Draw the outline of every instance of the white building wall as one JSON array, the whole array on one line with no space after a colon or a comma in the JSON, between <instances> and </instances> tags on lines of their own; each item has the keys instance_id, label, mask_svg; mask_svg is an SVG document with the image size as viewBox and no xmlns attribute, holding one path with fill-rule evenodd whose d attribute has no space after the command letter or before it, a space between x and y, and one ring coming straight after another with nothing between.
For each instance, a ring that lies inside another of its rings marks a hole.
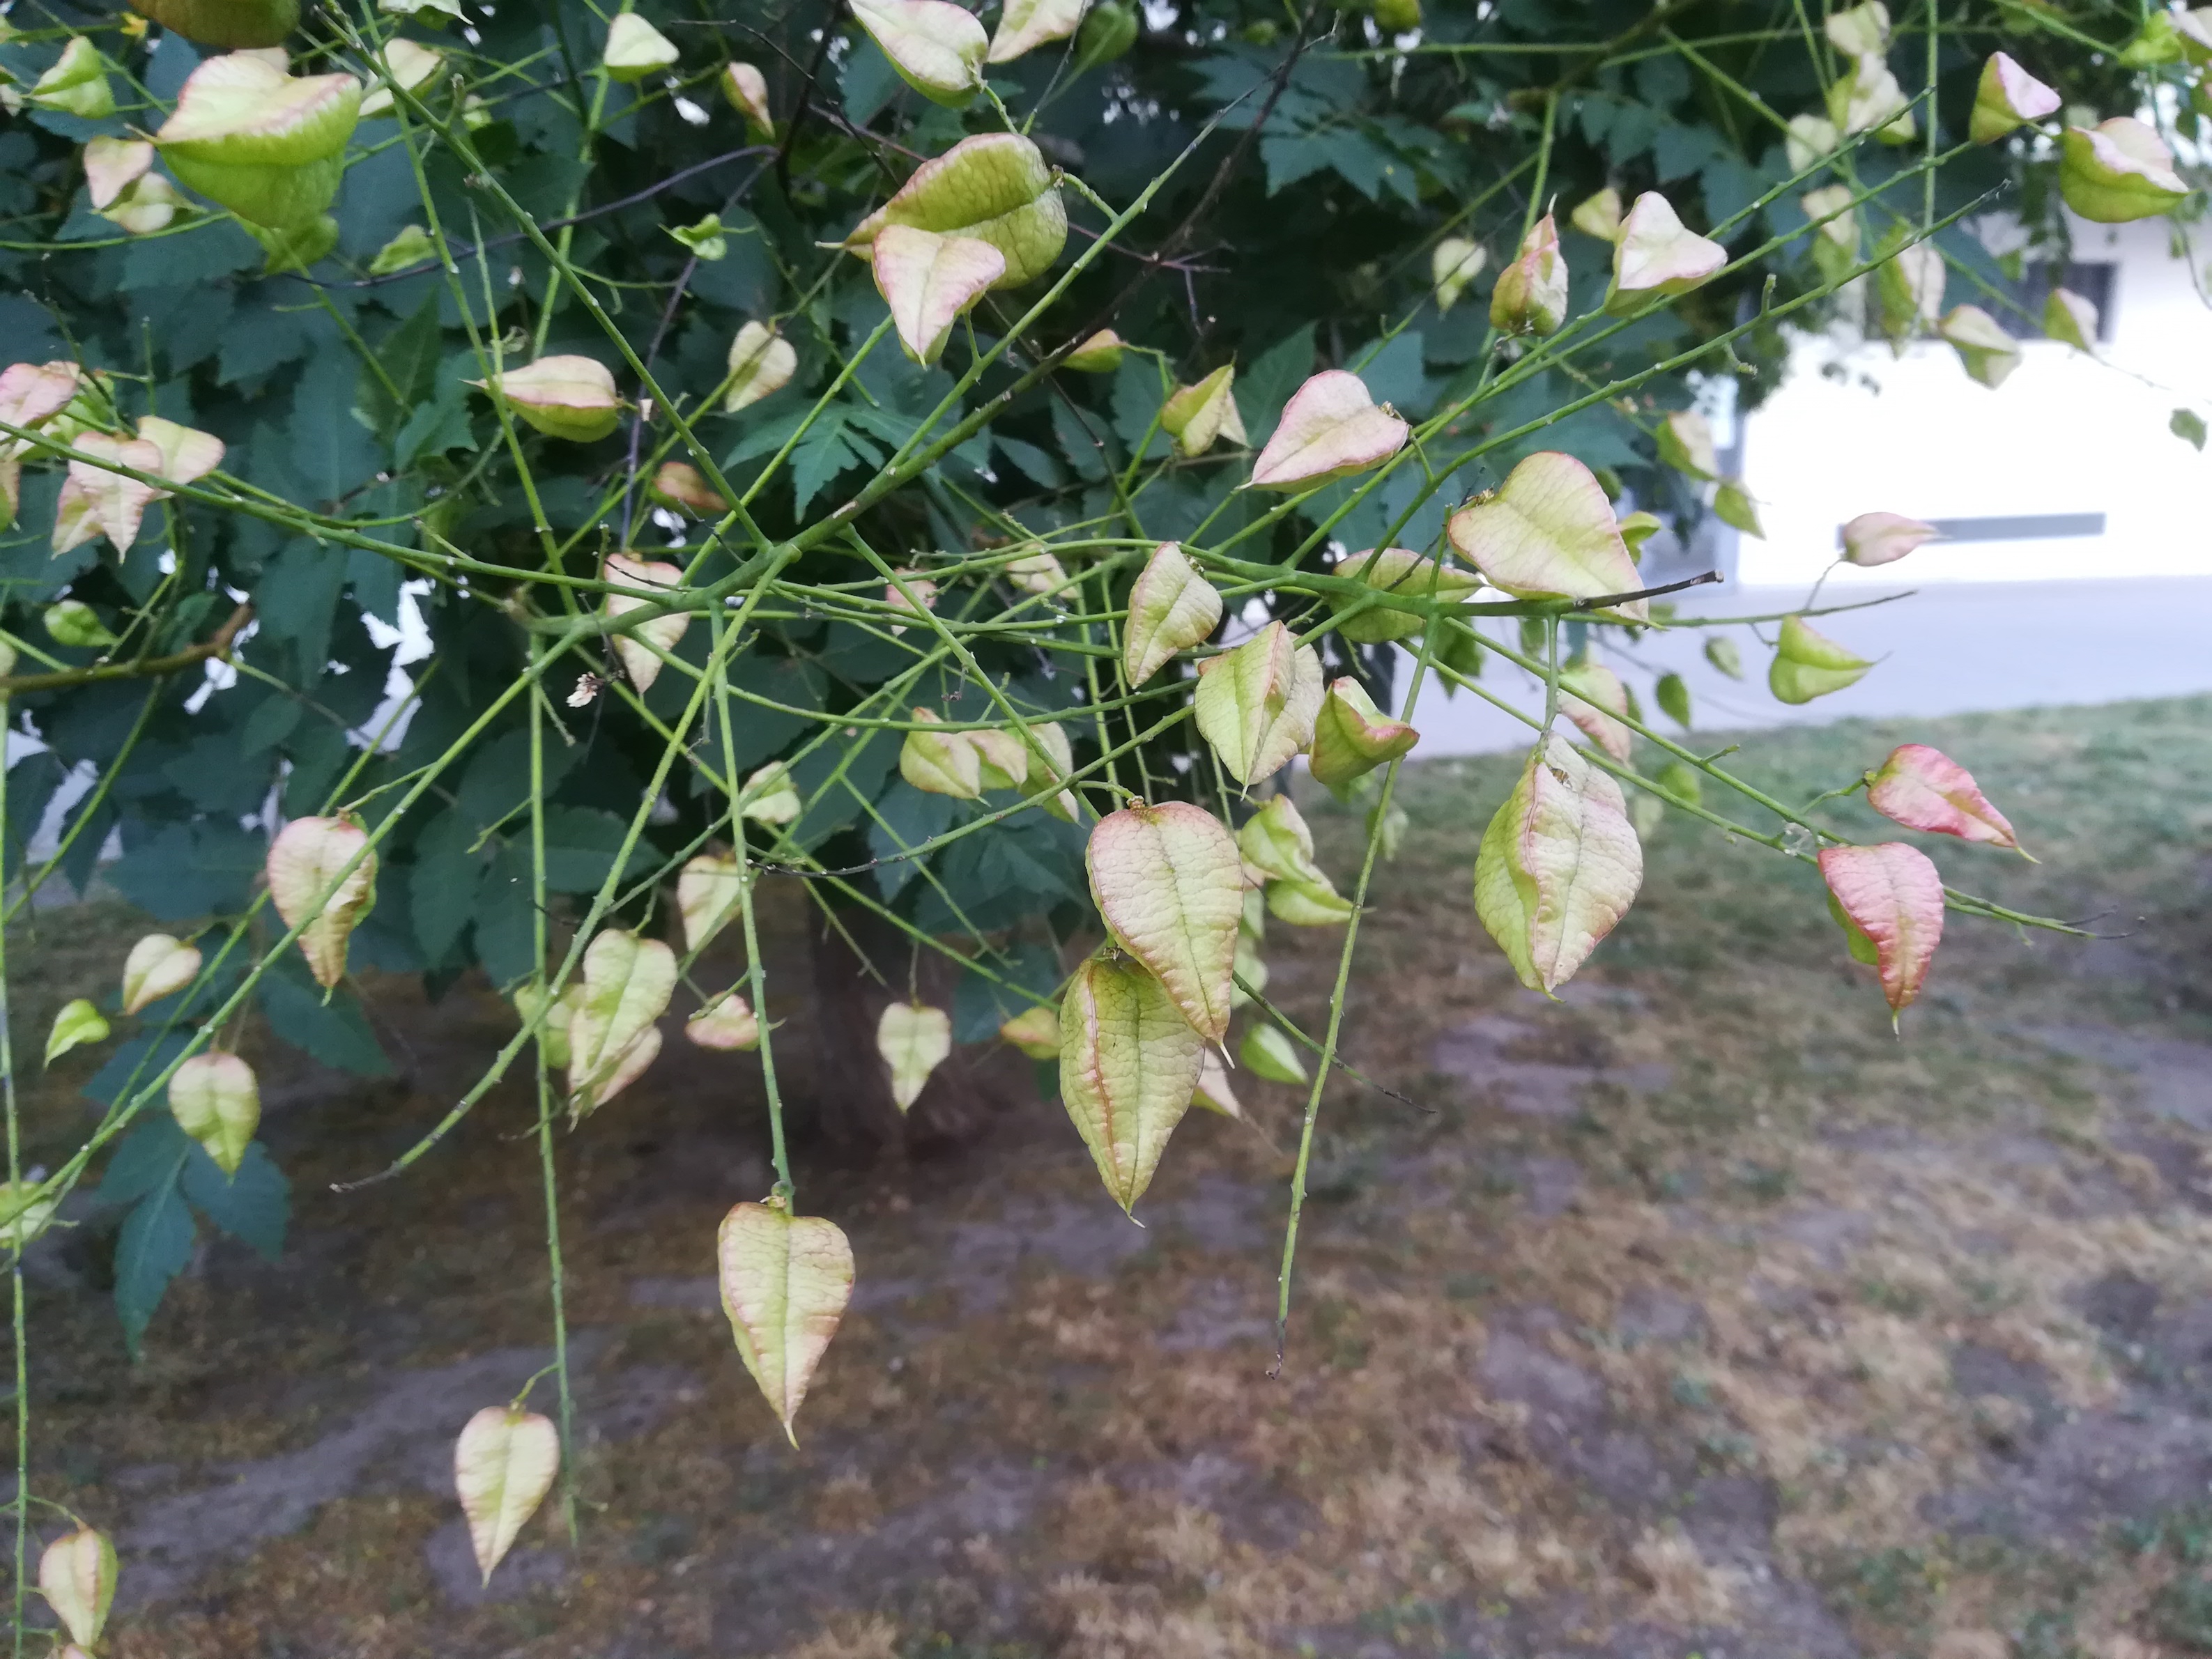
<instances>
[{"instance_id":1,"label":"white building wall","mask_svg":"<svg viewBox=\"0 0 2212 1659\"><path fill-rule=\"evenodd\" d=\"M2103 536L1929 544L1900 564L1868 572L1844 566L1830 580L1921 586L1928 582L2212 574L2212 453L2201 454L2167 429L2172 410L2184 404L2212 419L2212 312L2199 297L2185 261L2171 257L2169 222L2159 218L2123 226L2075 225L2075 258L2117 264L2111 333L2100 363L2053 341L2022 341L2023 362L1997 392L1968 380L1949 346L1922 342L1896 358L1886 345L1808 339L1796 348L1789 381L1746 420L1745 477L1760 502L1765 540L1742 539L1735 575L1748 587L1809 583L1834 558L1837 526L1860 513L1879 509L1926 520L2104 513ZM1978 300L1971 285L1954 275L1946 306Z\"/></svg>"}]
</instances>

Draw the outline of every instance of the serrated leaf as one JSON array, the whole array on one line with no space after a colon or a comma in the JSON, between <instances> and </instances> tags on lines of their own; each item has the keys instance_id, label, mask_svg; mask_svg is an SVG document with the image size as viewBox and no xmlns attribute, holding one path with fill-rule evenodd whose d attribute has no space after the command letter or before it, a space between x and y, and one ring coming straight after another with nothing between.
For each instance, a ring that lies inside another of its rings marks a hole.
<instances>
[{"instance_id":1,"label":"serrated leaf","mask_svg":"<svg viewBox=\"0 0 2212 1659\"><path fill-rule=\"evenodd\" d=\"M1447 530L1453 550L1494 586L1517 598L1590 599L1638 590L1640 582L1604 489L1590 470L1569 454L1543 451L1521 461L1501 488L1451 516ZM1638 599L1613 607L1618 615L1635 622L1648 618L1647 601Z\"/></svg>"},{"instance_id":2,"label":"serrated leaf","mask_svg":"<svg viewBox=\"0 0 2212 1659\"><path fill-rule=\"evenodd\" d=\"M1091 831L1085 854L1092 896L1115 939L1157 980L1194 1030L1217 1044L1225 1038L1229 1023L1231 979L1244 887L1237 843L1219 821L1197 805L1172 800L1158 805L1133 805L1106 816Z\"/></svg>"},{"instance_id":3,"label":"serrated leaf","mask_svg":"<svg viewBox=\"0 0 2212 1659\"><path fill-rule=\"evenodd\" d=\"M1219 594L1205 580L1175 542L1158 545L1131 588L1124 630L1124 672L1130 690L1140 686L1179 652L1207 640L1220 620L1223 607Z\"/></svg>"},{"instance_id":4,"label":"serrated leaf","mask_svg":"<svg viewBox=\"0 0 2212 1659\"><path fill-rule=\"evenodd\" d=\"M312 817L293 819L270 845L265 870L272 901L288 927L301 927L297 943L319 984L327 989L337 985L345 975L348 939L374 903L377 858L361 824L345 817Z\"/></svg>"},{"instance_id":5,"label":"serrated leaf","mask_svg":"<svg viewBox=\"0 0 2212 1659\"><path fill-rule=\"evenodd\" d=\"M894 1002L887 1005L878 1022L877 1049L888 1069L893 1101L902 1113L910 1109L924 1088L931 1073L951 1052L951 1021L945 1011L926 1005Z\"/></svg>"},{"instance_id":6,"label":"serrated leaf","mask_svg":"<svg viewBox=\"0 0 2212 1659\"><path fill-rule=\"evenodd\" d=\"M1110 950L1088 959L1074 974L1061 1002L1060 1077L1062 1103L1090 1149L1106 1189L1127 1212L1150 1184L1172 1132L1191 1103L1201 1072L1205 1044L1171 994L1140 962ZM1225 996L1221 1030L1225 1035Z\"/></svg>"},{"instance_id":7,"label":"serrated leaf","mask_svg":"<svg viewBox=\"0 0 2212 1659\"><path fill-rule=\"evenodd\" d=\"M1873 846L1826 848L1817 855L1821 873L1838 907L1873 945L1884 994L1893 1012L1893 1022L1917 997L1941 939L1945 915L1942 878L1932 862L1917 849L1899 842Z\"/></svg>"},{"instance_id":8,"label":"serrated leaf","mask_svg":"<svg viewBox=\"0 0 2212 1659\"><path fill-rule=\"evenodd\" d=\"M850 1298L854 1279L853 1251L842 1229L823 1217L793 1217L780 1197L761 1203L738 1203L723 1218L717 1237L720 1297L741 1358L794 1447L793 1421Z\"/></svg>"},{"instance_id":9,"label":"serrated leaf","mask_svg":"<svg viewBox=\"0 0 2212 1659\"><path fill-rule=\"evenodd\" d=\"M1885 816L1906 827L2021 852L2017 836L2006 817L1987 799L1970 772L1941 751L1926 744L1908 744L1895 748L1869 781L1868 803Z\"/></svg>"},{"instance_id":10,"label":"serrated leaf","mask_svg":"<svg viewBox=\"0 0 2212 1659\"><path fill-rule=\"evenodd\" d=\"M486 1407L471 1417L456 1441L454 1456L455 1485L484 1584L550 1489L560 1468L559 1431L549 1419L515 1406Z\"/></svg>"},{"instance_id":11,"label":"serrated leaf","mask_svg":"<svg viewBox=\"0 0 2212 1659\"><path fill-rule=\"evenodd\" d=\"M1504 952L1523 985L1551 996L1566 981L1629 908L1641 884L1642 853L1618 785L1556 734L1547 734L1530 752L1513 791L1490 822L1479 849L1474 884L1477 915Z\"/></svg>"}]
</instances>

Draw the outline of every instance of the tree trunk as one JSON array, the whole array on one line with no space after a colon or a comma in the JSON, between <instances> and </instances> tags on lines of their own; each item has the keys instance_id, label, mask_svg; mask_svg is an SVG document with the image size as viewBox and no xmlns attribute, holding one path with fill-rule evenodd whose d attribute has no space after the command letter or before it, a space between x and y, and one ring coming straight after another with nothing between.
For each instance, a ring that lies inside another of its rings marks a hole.
<instances>
[{"instance_id":1,"label":"tree trunk","mask_svg":"<svg viewBox=\"0 0 2212 1659\"><path fill-rule=\"evenodd\" d=\"M815 998L817 1119L826 1139L848 1152L864 1152L896 1145L912 1158L957 1149L982 1137L997 1115L1039 1105L1032 1062L1006 1044L958 1044L932 1074L909 1111L902 1117L891 1097L887 1070L877 1050L876 1030L884 1006L906 996L905 970L914 951L911 939L872 911L840 907L833 921L818 910L810 919L809 941ZM937 952L925 951L916 968L915 990L920 1000L951 1012L960 969Z\"/></svg>"}]
</instances>

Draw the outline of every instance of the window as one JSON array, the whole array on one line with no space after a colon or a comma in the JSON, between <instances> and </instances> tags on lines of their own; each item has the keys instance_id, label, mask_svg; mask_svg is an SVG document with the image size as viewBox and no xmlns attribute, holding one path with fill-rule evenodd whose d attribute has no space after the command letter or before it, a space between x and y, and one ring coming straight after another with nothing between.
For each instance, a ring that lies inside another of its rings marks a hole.
<instances>
[{"instance_id":1,"label":"window","mask_svg":"<svg viewBox=\"0 0 2212 1659\"><path fill-rule=\"evenodd\" d=\"M2118 266L2113 263L2069 263L2062 267L2050 261L2027 264L2021 279L2010 286L2011 296L2027 315L2004 308L1998 319L2008 332L2020 338L2045 337L2040 325L2046 301L2053 286L2062 286L2094 305L2098 314L2097 341L2106 344L2112 341Z\"/></svg>"}]
</instances>

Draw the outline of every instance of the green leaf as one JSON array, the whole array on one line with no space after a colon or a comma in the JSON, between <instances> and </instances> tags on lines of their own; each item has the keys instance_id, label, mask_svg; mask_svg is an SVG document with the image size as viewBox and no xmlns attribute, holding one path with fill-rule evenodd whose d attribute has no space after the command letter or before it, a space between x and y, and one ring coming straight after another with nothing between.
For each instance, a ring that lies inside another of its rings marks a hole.
<instances>
[{"instance_id":1,"label":"green leaf","mask_svg":"<svg viewBox=\"0 0 2212 1659\"><path fill-rule=\"evenodd\" d=\"M259 874L265 849L265 839L224 822L207 821L189 825L168 823L133 848L126 836L125 855L106 871L106 878L127 900L160 921L184 921L211 914L235 914L245 909L253 879Z\"/></svg>"},{"instance_id":2,"label":"green leaf","mask_svg":"<svg viewBox=\"0 0 2212 1659\"><path fill-rule=\"evenodd\" d=\"M302 506L331 506L379 470L379 445L355 413L354 397L360 368L349 352L341 349L321 351L311 358L296 386L287 430L289 468L307 493Z\"/></svg>"},{"instance_id":3,"label":"green leaf","mask_svg":"<svg viewBox=\"0 0 2212 1659\"><path fill-rule=\"evenodd\" d=\"M627 821L609 811L572 806L551 806L545 811L545 880L550 890L574 893L596 892L616 860L628 830ZM631 880L654 866L659 857L641 836L625 864L623 880Z\"/></svg>"},{"instance_id":4,"label":"green leaf","mask_svg":"<svg viewBox=\"0 0 2212 1659\"><path fill-rule=\"evenodd\" d=\"M395 464L404 471L424 457L441 456L459 448L476 452L480 447L472 426L473 412L467 387L456 380L440 389L434 397L416 405L399 426L393 438Z\"/></svg>"},{"instance_id":5,"label":"green leaf","mask_svg":"<svg viewBox=\"0 0 2212 1659\"><path fill-rule=\"evenodd\" d=\"M432 398L436 390L436 371L443 352L438 297L433 294L413 315L394 327L374 349L381 376L364 364L360 371L361 406L370 413L378 431L388 436L416 407ZM386 383L397 390L397 401Z\"/></svg>"},{"instance_id":6,"label":"green leaf","mask_svg":"<svg viewBox=\"0 0 2212 1659\"><path fill-rule=\"evenodd\" d=\"M249 1145L235 1175L227 1177L204 1149L191 1145L182 1168L181 1188L191 1205L217 1227L272 1261L281 1255L289 1215L289 1183L258 1140Z\"/></svg>"},{"instance_id":7,"label":"green leaf","mask_svg":"<svg viewBox=\"0 0 2212 1659\"><path fill-rule=\"evenodd\" d=\"M274 964L256 986L256 994L276 1035L326 1066L358 1075L374 1077L391 1075L392 1069L351 989L343 985L331 993L327 1002L289 953Z\"/></svg>"},{"instance_id":8,"label":"green leaf","mask_svg":"<svg viewBox=\"0 0 2212 1659\"><path fill-rule=\"evenodd\" d=\"M179 1183L192 1146L164 1110L148 1116L118 1149L99 1194L104 1202L137 1200L120 1228L113 1261L115 1304L130 1353L137 1358L144 1330L173 1278L190 1261L196 1231Z\"/></svg>"}]
</instances>

